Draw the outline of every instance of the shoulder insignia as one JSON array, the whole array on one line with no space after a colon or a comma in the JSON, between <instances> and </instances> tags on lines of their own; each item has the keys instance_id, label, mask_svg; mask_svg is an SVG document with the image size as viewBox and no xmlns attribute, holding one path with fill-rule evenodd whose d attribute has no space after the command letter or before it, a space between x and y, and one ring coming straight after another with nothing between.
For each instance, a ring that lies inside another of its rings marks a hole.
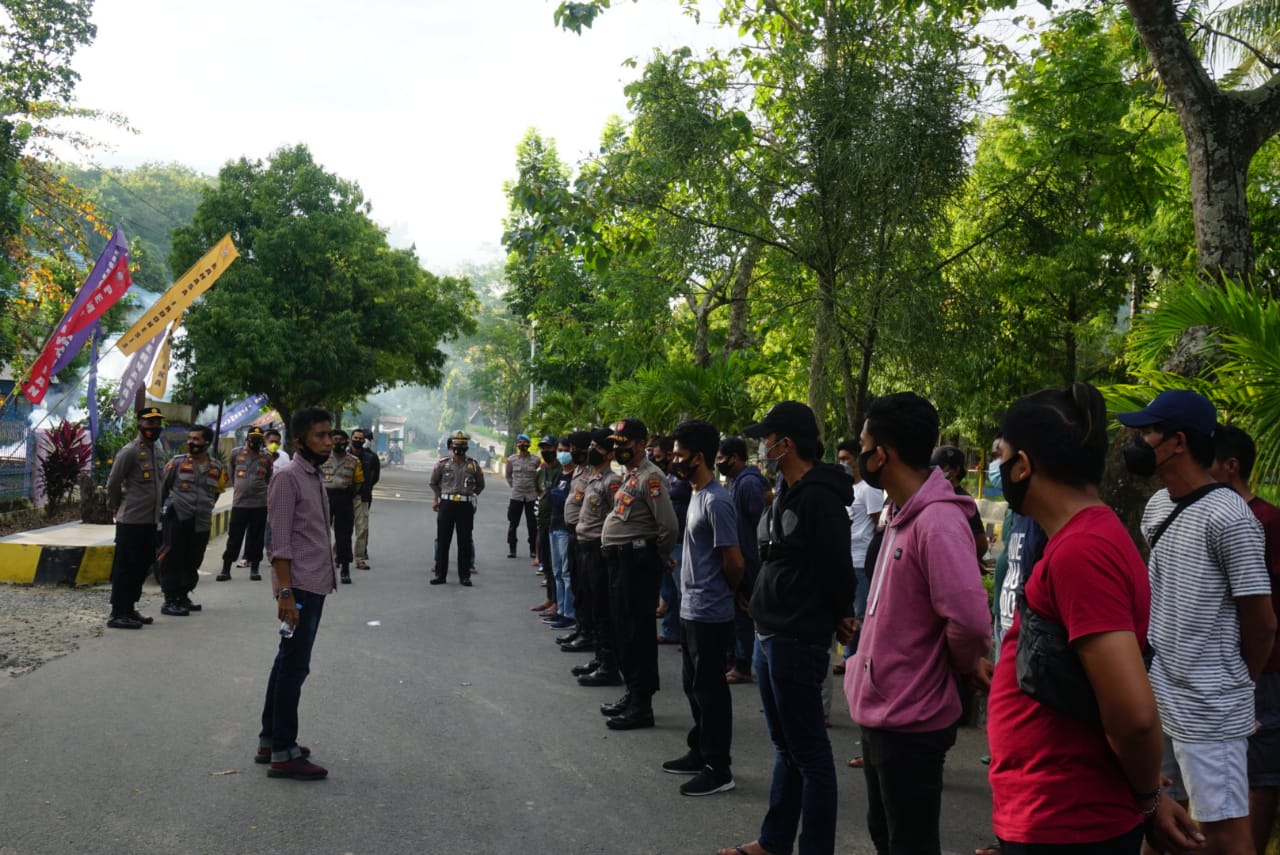
<instances>
[{"instance_id":1,"label":"shoulder insignia","mask_svg":"<svg viewBox=\"0 0 1280 855\"><path fill-rule=\"evenodd\" d=\"M616 495L621 487L621 481L614 481L608 484L608 489L610 493L611 497L616 496Z\"/></svg>"},{"instance_id":2,"label":"shoulder insignia","mask_svg":"<svg viewBox=\"0 0 1280 855\"><path fill-rule=\"evenodd\" d=\"M650 498L659 498L661 495L661 479L654 477L648 480L647 485L648 494Z\"/></svg>"}]
</instances>

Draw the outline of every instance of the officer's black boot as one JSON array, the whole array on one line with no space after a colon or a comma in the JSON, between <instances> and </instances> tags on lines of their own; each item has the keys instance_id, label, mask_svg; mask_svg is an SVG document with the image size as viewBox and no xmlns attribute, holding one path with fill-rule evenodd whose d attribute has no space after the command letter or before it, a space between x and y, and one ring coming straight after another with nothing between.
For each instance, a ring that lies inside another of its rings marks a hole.
<instances>
[{"instance_id":1,"label":"officer's black boot","mask_svg":"<svg viewBox=\"0 0 1280 855\"><path fill-rule=\"evenodd\" d=\"M231 579L231 560L224 559L221 571L216 577L216 581L226 581Z\"/></svg>"},{"instance_id":2,"label":"officer's black boot","mask_svg":"<svg viewBox=\"0 0 1280 855\"><path fill-rule=\"evenodd\" d=\"M609 718L606 722L607 727L613 730L628 730L654 727L655 723L650 695L638 694L633 696L631 705L619 715Z\"/></svg>"},{"instance_id":3,"label":"officer's black boot","mask_svg":"<svg viewBox=\"0 0 1280 855\"><path fill-rule=\"evenodd\" d=\"M432 585L438 585L445 584L446 580L446 571L436 566L433 571L433 575L429 582Z\"/></svg>"},{"instance_id":4,"label":"officer's black boot","mask_svg":"<svg viewBox=\"0 0 1280 855\"><path fill-rule=\"evenodd\" d=\"M258 581L262 578L259 571L259 563L252 563L250 570L250 580L254 581Z\"/></svg>"},{"instance_id":5,"label":"officer's black boot","mask_svg":"<svg viewBox=\"0 0 1280 855\"><path fill-rule=\"evenodd\" d=\"M340 577L343 584L351 584L352 581L348 564L342 564L341 567Z\"/></svg>"},{"instance_id":6,"label":"officer's black boot","mask_svg":"<svg viewBox=\"0 0 1280 855\"><path fill-rule=\"evenodd\" d=\"M617 716L625 712L631 703L632 699L632 694L628 690L618 701L611 703L605 703L600 705L601 714L607 717L612 717Z\"/></svg>"}]
</instances>

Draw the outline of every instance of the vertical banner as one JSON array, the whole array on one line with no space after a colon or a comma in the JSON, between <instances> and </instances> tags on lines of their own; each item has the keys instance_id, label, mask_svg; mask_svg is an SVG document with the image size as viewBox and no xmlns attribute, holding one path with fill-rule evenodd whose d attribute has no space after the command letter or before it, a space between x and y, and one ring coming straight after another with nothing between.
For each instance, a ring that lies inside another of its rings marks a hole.
<instances>
[{"instance_id":1,"label":"vertical banner","mask_svg":"<svg viewBox=\"0 0 1280 855\"><path fill-rule=\"evenodd\" d=\"M231 406L224 411L220 425L210 425L214 430L223 433L228 433L254 420L264 406L270 402L267 395L259 393L251 396Z\"/></svg>"},{"instance_id":2,"label":"vertical banner","mask_svg":"<svg viewBox=\"0 0 1280 855\"><path fill-rule=\"evenodd\" d=\"M91 339L90 370L86 398L88 413L88 426L90 441L97 441L99 416L97 397L97 379L99 351L99 346L103 336L100 322L95 322Z\"/></svg>"},{"instance_id":3,"label":"vertical banner","mask_svg":"<svg viewBox=\"0 0 1280 855\"><path fill-rule=\"evenodd\" d=\"M74 299L71 307L59 323L51 337L33 364L25 381L21 384L23 392L33 405L41 403L47 392L52 376L62 370L75 356L91 333L91 329L100 317L123 296L132 283L128 267L128 248L122 228L117 227L114 234Z\"/></svg>"},{"instance_id":4,"label":"vertical banner","mask_svg":"<svg viewBox=\"0 0 1280 855\"><path fill-rule=\"evenodd\" d=\"M201 295L208 290L225 270L239 255L229 234L223 238L164 293L117 342L117 349L126 354L130 354L160 334L175 318L179 316Z\"/></svg>"},{"instance_id":5,"label":"vertical banner","mask_svg":"<svg viewBox=\"0 0 1280 855\"><path fill-rule=\"evenodd\" d=\"M119 418L132 410L135 395L149 373L160 342L158 338L153 338L132 356L122 376L117 395L112 404L113 409Z\"/></svg>"},{"instance_id":6,"label":"vertical banner","mask_svg":"<svg viewBox=\"0 0 1280 855\"><path fill-rule=\"evenodd\" d=\"M148 392L153 399L162 399L167 391L167 381L171 363L171 345L182 319L181 313L174 320L167 334L164 338L153 367Z\"/></svg>"}]
</instances>

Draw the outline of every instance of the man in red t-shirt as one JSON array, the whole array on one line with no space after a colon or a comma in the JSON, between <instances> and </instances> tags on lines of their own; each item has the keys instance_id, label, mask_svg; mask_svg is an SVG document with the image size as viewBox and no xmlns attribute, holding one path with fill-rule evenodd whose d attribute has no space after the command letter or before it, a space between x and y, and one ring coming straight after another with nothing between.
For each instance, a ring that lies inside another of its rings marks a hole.
<instances>
[{"instance_id":1,"label":"man in red t-shirt","mask_svg":"<svg viewBox=\"0 0 1280 855\"><path fill-rule=\"evenodd\" d=\"M1256 851L1264 855L1276 815L1280 783L1280 636L1256 683L1255 708L1259 729L1248 741L1248 774L1250 793L1250 817ZM1267 568L1271 580L1273 609L1280 615L1280 509L1252 493L1249 483L1256 456L1256 445L1246 432L1235 426L1219 426L1214 435L1214 462L1209 472L1217 481L1230 485L1245 501L1264 528Z\"/></svg>"}]
</instances>

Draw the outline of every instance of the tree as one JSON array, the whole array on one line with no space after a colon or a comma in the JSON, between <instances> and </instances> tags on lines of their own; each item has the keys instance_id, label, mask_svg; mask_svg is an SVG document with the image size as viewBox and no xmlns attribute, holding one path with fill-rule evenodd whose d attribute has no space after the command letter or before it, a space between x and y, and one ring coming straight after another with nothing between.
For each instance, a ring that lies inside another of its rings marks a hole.
<instances>
[{"instance_id":1,"label":"tree","mask_svg":"<svg viewBox=\"0 0 1280 855\"><path fill-rule=\"evenodd\" d=\"M373 393L400 383L440 384L446 357L438 345L472 329L474 302L468 282L423 271L413 251L390 249L384 231L369 218L370 207L357 185L322 170L304 144L277 150L266 163L244 159L227 164L219 173L218 184L204 195L191 225L174 231L173 266L184 270L228 231L242 256L184 317L186 336L175 347L184 364L179 389L202 402L227 401L261 391L287 422L296 408L321 404L339 412Z\"/></svg>"}]
</instances>

